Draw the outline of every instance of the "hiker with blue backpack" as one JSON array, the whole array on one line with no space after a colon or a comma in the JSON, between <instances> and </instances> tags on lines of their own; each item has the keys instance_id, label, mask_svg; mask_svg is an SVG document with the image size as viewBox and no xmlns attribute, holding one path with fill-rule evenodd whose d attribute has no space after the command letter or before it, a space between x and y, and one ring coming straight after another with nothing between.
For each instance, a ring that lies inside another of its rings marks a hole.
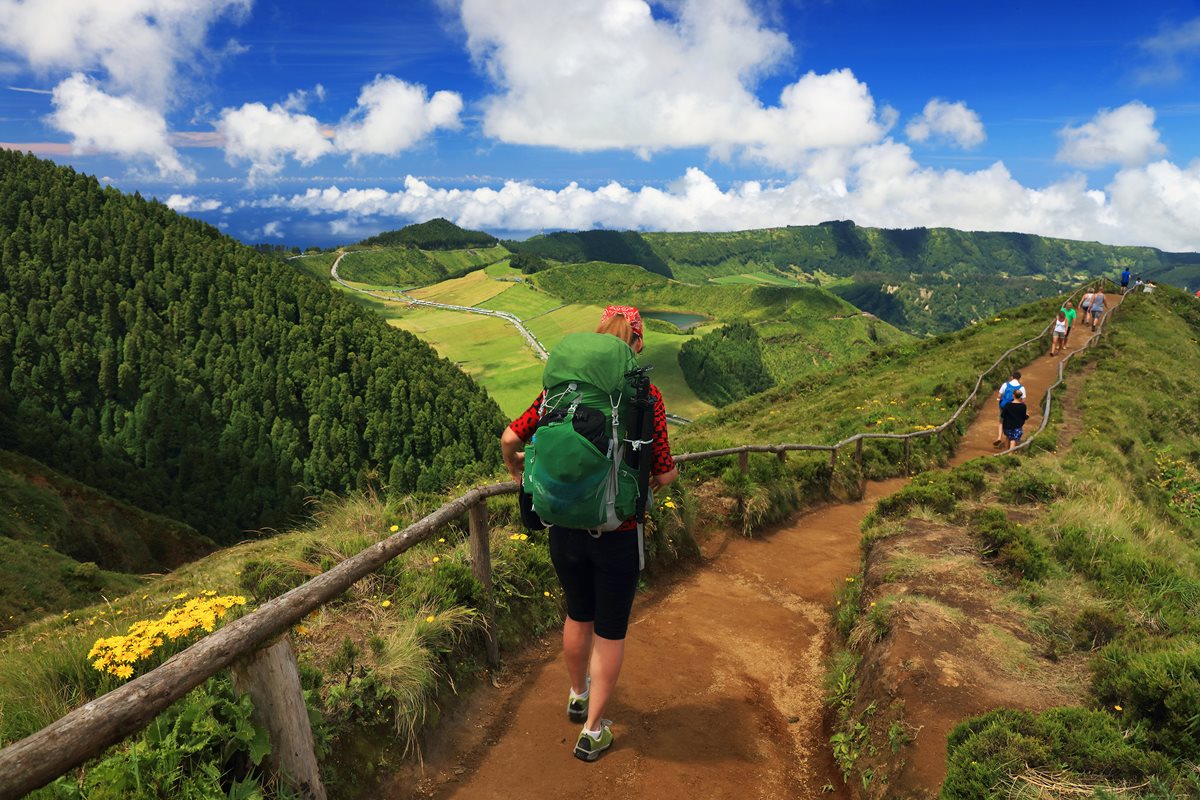
<instances>
[{"instance_id":1,"label":"hiker with blue backpack","mask_svg":"<svg viewBox=\"0 0 1200 800\"><path fill-rule=\"evenodd\" d=\"M1004 431L1004 423L1003 412L1005 408L1012 400L1014 393L1019 390L1024 394L1026 393L1020 381L1021 375L1020 371L1013 371L1010 380L1003 384L997 391L997 396L999 403L1000 417L998 421L997 437L992 446L999 448L1004 446L1007 440Z\"/></svg>"},{"instance_id":2,"label":"hiker with blue backpack","mask_svg":"<svg viewBox=\"0 0 1200 800\"><path fill-rule=\"evenodd\" d=\"M637 365L636 356L643 349L641 316L635 307L608 306L595 333L570 333L551 351L543 375L543 390L531 406L505 429L500 443L508 473L521 485L522 519L533 528L549 527L550 556L566 598L567 612L563 630L564 658L571 684L567 705L568 720L583 724L572 754L585 761L594 761L614 743L610 720L603 717L620 674L628 623L644 559L643 518L653 490L675 481L679 473L670 451L663 396Z\"/></svg>"}]
</instances>

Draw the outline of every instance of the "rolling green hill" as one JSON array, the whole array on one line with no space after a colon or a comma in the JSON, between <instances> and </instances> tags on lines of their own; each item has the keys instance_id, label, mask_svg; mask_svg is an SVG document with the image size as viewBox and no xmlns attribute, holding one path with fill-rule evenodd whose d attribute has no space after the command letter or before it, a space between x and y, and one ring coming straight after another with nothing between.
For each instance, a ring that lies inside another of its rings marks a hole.
<instances>
[{"instance_id":1,"label":"rolling green hill","mask_svg":"<svg viewBox=\"0 0 1200 800\"><path fill-rule=\"evenodd\" d=\"M1194 288L1200 283L1200 253L1170 253L1147 247L1121 247L1017 233L960 231L946 228L894 230L860 227L847 220L814 225L719 233L609 232L558 233L505 244L515 252L531 252L567 263L597 260L630 264L688 283L737 283L822 286L903 330L922 335L953 330L993 315L995 311L1046 297L1092 276L1113 276L1125 266L1146 277Z\"/></svg>"},{"instance_id":2,"label":"rolling green hill","mask_svg":"<svg viewBox=\"0 0 1200 800\"><path fill-rule=\"evenodd\" d=\"M418 248L425 250L462 250L470 248L488 248L497 244L498 240L489 234L482 232L463 229L443 218L436 218L422 223L410 225L396 231L385 232L364 240L360 244L367 247L376 246L391 247L398 246Z\"/></svg>"},{"instance_id":3,"label":"rolling green hill","mask_svg":"<svg viewBox=\"0 0 1200 800\"><path fill-rule=\"evenodd\" d=\"M415 337L388 327L382 320L284 262L239 244L208 225L177 215L162 205L101 186L95 179L10 150L0 153L0 447L38 458L52 468L144 509L170 516L226 543L248 530L282 526L300 512L308 495L387 485L395 492L430 489L499 464L500 410L473 381Z\"/></svg>"}]
</instances>

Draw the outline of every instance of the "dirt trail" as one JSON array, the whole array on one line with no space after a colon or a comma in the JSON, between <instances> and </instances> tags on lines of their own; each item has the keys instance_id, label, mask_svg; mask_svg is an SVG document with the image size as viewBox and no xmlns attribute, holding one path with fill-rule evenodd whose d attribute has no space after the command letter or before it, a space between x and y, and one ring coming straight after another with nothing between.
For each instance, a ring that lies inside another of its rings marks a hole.
<instances>
[{"instance_id":1,"label":"dirt trail","mask_svg":"<svg viewBox=\"0 0 1200 800\"><path fill-rule=\"evenodd\" d=\"M622 797L691 800L698 798L848 798L829 752L822 723L822 660L829 647L831 603L835 587L859 568L859 523L877 500L904 486L905 478L869 483L864 500L816 509L757 539L733 537L705 557L705 566L635 604L622 676L608 715L615 721L616 745L597 762L585 764L570 755L579 726L566 720L565 703L569 682L553 636L511 668L500 691L485 687L439 734L436 749L427 752L423 778L406 771L380 786L380 797L479 800L510 798L607 798L618 792ZM994 452L995 416L986 406L967 433L953 463ZM1041 356L1022 373L1032 396L1039 400L1057 375L1057 357ZM1079 328L1072 346L1085 343Z\"/></svg>"}]
</instances>

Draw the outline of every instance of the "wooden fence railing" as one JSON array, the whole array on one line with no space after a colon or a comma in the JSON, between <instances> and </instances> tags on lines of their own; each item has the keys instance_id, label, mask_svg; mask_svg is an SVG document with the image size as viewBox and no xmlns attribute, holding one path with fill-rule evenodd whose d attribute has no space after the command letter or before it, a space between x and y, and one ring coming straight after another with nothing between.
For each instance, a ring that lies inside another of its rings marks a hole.
<instances>
[{"instance_id":1,"label":"wooden fence railing","mask_svg":"<svg viewBox=\"0 0 1200 800\"><path fill-rule=\"evenodd\" d=\"M41 730L0 750L0 800L13 800L47 784L146 727L164 709L222 669L233 668L235 686L252 696L257 721L267 729L272 743L270 766L306 800L324 800L326 795L317 770L308 718L300 694L295 658L285 633L309 614L344 593L353 584L432 535L449 522L468 514L472 569L485 591L484 625L489 663L499 664L495 635L487 499L519 491L516 482L507 481L474 488L404 529L207 636L153 670L76 709ZM853 444L860 482L863 478L863 443L868 440L904 440L907 471L911 471L911 441L921 437L942 435L972 405L982 402L978 394L985 379L1015 353L1047 337L1049 325L1037 335L1009 349L980 375L969 395L946 422L931 429L903 434L859 433L831 445L795 444L751 445L677 455L674 460L681 463L737 454L742 472L747 471L749 453L773 453L782 459L794 451L828 451L835 470L839 450Z\"/></svg>"}]
</instances>

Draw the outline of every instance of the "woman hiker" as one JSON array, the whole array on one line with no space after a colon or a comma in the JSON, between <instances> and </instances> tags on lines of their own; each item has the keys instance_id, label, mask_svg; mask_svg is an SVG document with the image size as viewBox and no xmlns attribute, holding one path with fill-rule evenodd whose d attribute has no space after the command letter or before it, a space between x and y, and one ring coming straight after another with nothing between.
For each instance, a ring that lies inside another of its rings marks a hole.
<instances>
[{"instance_id":1,"label":"woman hiker","mask_svg":"<svg viewBox=\"0 0 1200 800\"><path fill-rule=\"evenodd\" d=\"M1090 312L1091 327L1094 332L1105 312L1105 306L1106 298L1102 291L1095 292L1091 303Z\"/></svg>"},{"instance_id":2,"label":"woman hiker","mask_svg":"<svg viewBox=\"0 0 1200 800\"><path fill-rule=\"evenodd\" d=\"M1052 345L1050 352L1051 357L1062 351L1065 347L1066 338L1069 328L1065 311L1060 309L1054 322Z\"/></svg>"},{"instance_id":3,"label":"woman hiker","mask_svg":"<svg viewBox=\"0 0 1200 800\"><path fill-rule=\"evenodd\" d=\"M592 762L613 743L613 734L604 715L620 673L629 618L640 575L640 547L636 521L632 516L615 530L600 534L551 525L549 531L550 556L566 598L567 612L563 630L563 653L571 685L566 706L569 720L585 723L574 749L575 757ZM678 471L670 451L664 402L658 388L651 384L648 392L653 405L653 436L650 489L666 487L678 477ZM524 469L524 446L536 432L542 411L544 392L502 433L501 446L506 467L514 480L521 483ZM616 336L638 353L643 349L641 316L636 307L608 306L596 332Z\"/></svg>"}]
</instances>

